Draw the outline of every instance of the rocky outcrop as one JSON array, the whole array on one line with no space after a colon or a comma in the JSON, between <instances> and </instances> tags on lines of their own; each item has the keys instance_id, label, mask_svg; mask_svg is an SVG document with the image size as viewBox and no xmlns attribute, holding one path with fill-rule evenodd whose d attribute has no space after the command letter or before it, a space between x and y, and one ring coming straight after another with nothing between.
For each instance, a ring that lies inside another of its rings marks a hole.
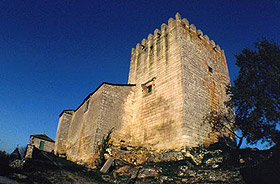
<instances>
[{"instance_id":1,"label":"rocky outcrop","mask_svg":"<svg viewBox=\"0 0 280 184\"><path fill-rule=\"evenodd\" d=\"M227 168L225 156L226 154L222 149L207 149L203 147L198 147L190 149L172 150L160 151L150 150L146 148L120 145L121 146L113 146L107 150L106 155L114 157L115 161L114 166L109 174L103 175L103 179L108 182L117 183L199 183L240 183L244 183L244 182L238 169Z\"/></svg>"},{"instance_id":2,"label":"rocky outcrop","mask_svg":"<svg viewBox=\"0 0 280 184\"><path fill-rule=\"evenodd\" d=\"M39 151L34 153L32 159L26 159L23 168L16 159L14 167L8 166L9 160L9 155L0 155L0 161L7 160L7 167L0 169L0 171L10 169L10 173L4 175L9 178L15 180L20 183L78 183L99 183L136 183L134 184L147 183L157 184L164 183L245 183L249 184L272 183L279 183L279 161L280 149L276 147L266 150L249 149L237 150L227 150L222 147L208 148L201 147L189 149L162 151L149 150L145 148L128 146L120 145L122 146L112 146L106 149L105 156L111 158L115 154L115 162L108 171L104 174L98 171L81 166L62 158L57 157L50 153L43 152ZM232 153L237 153L237 157L234 157Z\"/></svg>"},{"instance_id":3,"label":"rocky outcrop","mask_svg":"<svg viewBox=\"0 0 280 184\"><path fill-rule=\"evenodd\" d=\"M190 164L194 166L199 166L205 168L218 168L223 161L223 151L219 149L213 150L209 150L205 148L201 147L191 148L193 149L170 150L161 151L151 150L142 147L120 146L113 146L107 150L107 155L114 157L117 161L115 162L127 162L128 164L137 165L143 164L154 163L175 161L186 161Z\"/></svg>"},{"instance_id":4,"label":"rocky outcrop","mask_svg":"<svg viewBox=\"0 0 280 184\"><path fill-rule=\"evenodd\" d=\"M210 183L208 182L215 183L244 183L241 176L239 171L235 170L224 170L220 169L216 170L211 169L201 170L196 170L190 169L186 166L180 166L176 167L167 164L166 166L150 165L152 166L124 166L114 171L112 176L108 175L104 175L103 178L109 182L116 183L128 183L132 182L139 183Z\"/></svg>"}]
</instances>

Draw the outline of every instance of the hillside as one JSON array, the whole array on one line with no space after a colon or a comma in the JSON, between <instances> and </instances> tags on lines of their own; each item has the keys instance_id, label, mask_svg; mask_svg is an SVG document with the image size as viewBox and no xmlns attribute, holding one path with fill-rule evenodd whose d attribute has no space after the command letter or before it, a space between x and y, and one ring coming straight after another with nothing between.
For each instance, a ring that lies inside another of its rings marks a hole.
<instances>
[{"instance_id":1,"label":"hillside","mask_svg":"<svg viewBox=\"0 0 280 184\"><path fill-rule=\"evenodd\" d=\"M186 152L178 151L170 151L153 153L143 148L138 148L128 147L120 149L115 146L115 151L120 155L115 157L115 165L106 174L102 173L97 170L90 170L83 166L78 165L63 158L60 158L50 153L37 151L33 159L26 159L23 168L12 169L7 167L3 167L5 159L2 155L1 160L1 169L0 174L19 183L24 183L28 184L35 183L45 184L54 183L90 183L94 184L111 183L245 183L249 184L268 183L280 183L279 175L280 173L279 148L275 147L265 151L253 149L244 149L240 151L237 157L224 150L214 148L210 149L200 148L195 148ZM144 162L137 164L133 164L133 157ZM233 157L238 158L239 164L234 161ZM4 181L1 177L0 183ZM143 155L140 159L139 155Z\"/></svg>"}]
</instances>

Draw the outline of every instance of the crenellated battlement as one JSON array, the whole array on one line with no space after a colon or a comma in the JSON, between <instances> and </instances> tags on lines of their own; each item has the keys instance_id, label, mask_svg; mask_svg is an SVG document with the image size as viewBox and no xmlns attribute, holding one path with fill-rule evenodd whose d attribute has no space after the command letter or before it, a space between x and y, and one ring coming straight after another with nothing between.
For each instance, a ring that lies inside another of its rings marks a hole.
<instances>
[{"instance_id":1,"label":"crenellated battlement","mask_svg":"<svg viewBox=\"0 0 280 184\"><path fill-rule=\"evenodd\" d=\"M128 84L136 84L135 91L135 112L131 126L132 142L140 141L140 143L145 145L149 144L161 149L164 148L177 147L182 145L193 146L200 144L208 144L216 141L215 135L209 135L209 127L201 127L198 122L202 122L204 115L217 107L223 107L226 100L225 85L229 83L228 71L224 52L218 45L199 29L185 18L181 18L180 14L176 13L175 17L169 18L167 24L163 23L160 28L156 29L140 42L132 50Z\"/></svg>"},{"instance_id":2,"label":"crenellated battlement","mask_svg":"<svg viewBox=\"0 0 280 184\"><path fill-rule=\"evenodd\" d=\"M112 136L112 140L135 146L141 146L158 150L181 149L185 147L191 148L202 144L207 145L217 141L218 134L211 132L211 127L203 123L205 116L218 107L222 109L228 98L225 90L226 84L230 83L224 51L212 40L194 25L177 13L174 18L170 18L167 24L163 24L140 42L131 51L131 57L128 83L133 85L103 85L87 97L83 103L76 110L69 114L64 113L60 118L59 128L57 133L56 154L66 154L67 158L73 161L81 160L86 163L93 163L93 151L110 129L115 128Z\"/></svg>"},{"instance_id":3,"label":"crenellated battlement","mask_svg":"<svg viewBox=\"0 0 280 184\"><path fill-rule=\"evenodd\" d=\"M215 51L223 54L223 52L219 45L216 45L214 41L210 40L208 36L203 34L202 30L196 28L195 24L190 24L188 20L185 18L181 19L181 15L177 12L175 16L175 19L169 17L168 24L167 26L164 22L161 26L161 29L155 29L153 34L149 34L147 38L148 39L144 38L141 42L136 45L136 48L132 48L132 55L136 54L136 50L138 54L142 52L143 51L148 51L151 47L155 41L156 42L157 42L164 37L165 37L174 29L179 27L184 29L189 33L196 35L201 41L206 43Z\"/></svg>"}]
</instances>

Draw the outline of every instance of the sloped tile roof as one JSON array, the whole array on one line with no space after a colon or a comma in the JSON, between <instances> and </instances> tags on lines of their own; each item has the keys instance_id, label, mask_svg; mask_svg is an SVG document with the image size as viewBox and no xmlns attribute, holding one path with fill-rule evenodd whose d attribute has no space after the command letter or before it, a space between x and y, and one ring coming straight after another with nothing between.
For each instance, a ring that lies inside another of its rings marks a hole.
<instances>
[{"instance_id":1,"label":"sloped tile roof","mask_svg":"<svg viewBox=\"0 0 280 184\"><path fill-rule=\"evenodd\" d=\"M45 140L51 142L55 142L55 141L46 135L44 134L33 134L35 135L30 135L30 137L33 137Z\"/></svg>"}]
</instances>

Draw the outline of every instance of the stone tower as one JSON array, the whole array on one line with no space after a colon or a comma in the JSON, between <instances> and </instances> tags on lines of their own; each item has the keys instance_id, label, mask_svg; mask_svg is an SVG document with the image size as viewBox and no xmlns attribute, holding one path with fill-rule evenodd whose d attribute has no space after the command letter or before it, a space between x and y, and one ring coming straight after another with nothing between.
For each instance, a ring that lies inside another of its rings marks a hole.
<instances>
[{"instance_id":1,"label":"stone tower","mask_svg":"<svg viewBox=\"0 0 280 184\"><path fill-rule=\"evenodd\" d=\"M184 147L193 147L202 144L208 145L217 140L217 135L211 133L210 127L203 123L204 118L210 111L225 108L224 103L227 99L225 88L230 81L225 56L223 50L193 25L189 25L188 19L183 20L177 12L175 20L170 18L167 25L162 23L160 30L156 29L153 34L149 34L147 39L144 39L132 49L128 84L119 84L103 83L92 93L87 96L78 108L74 110L65 110L61 113L56 136L55 149L55 154L65 154L71 161L92 163L96 146L108 132L111 128L115 128L112 136L114 143L124 142L129 145L142 146L155 149L178 149Z\"/></svg>"},{"instance_id":2,"label":"stone tower","mask_svg":"<svg viewBox=\"0 0 280 184\"><path fill-rule=\"evenodd\" d=\"M189 25L188 19L182 19L178 12L175 20L171 18L168 21L168 25L164 24L161 25L161 30L156 29L153 35L149 34L147 39L143 39L142 42L137 44L135 49L132 50L129 77L128 84L135 84L135 93L133 119L130 125L131 142L147 145L157 148L162 149L178 148L184 146L190 147L202 144L208 144L215 141L215 136L209 134L211 128L202 124L204 116L212 110L224 107L224 102L227 98L225 90L226 85L230 82L224 51L217 45L193 25Z\"/></svg>"}]
</instances>

